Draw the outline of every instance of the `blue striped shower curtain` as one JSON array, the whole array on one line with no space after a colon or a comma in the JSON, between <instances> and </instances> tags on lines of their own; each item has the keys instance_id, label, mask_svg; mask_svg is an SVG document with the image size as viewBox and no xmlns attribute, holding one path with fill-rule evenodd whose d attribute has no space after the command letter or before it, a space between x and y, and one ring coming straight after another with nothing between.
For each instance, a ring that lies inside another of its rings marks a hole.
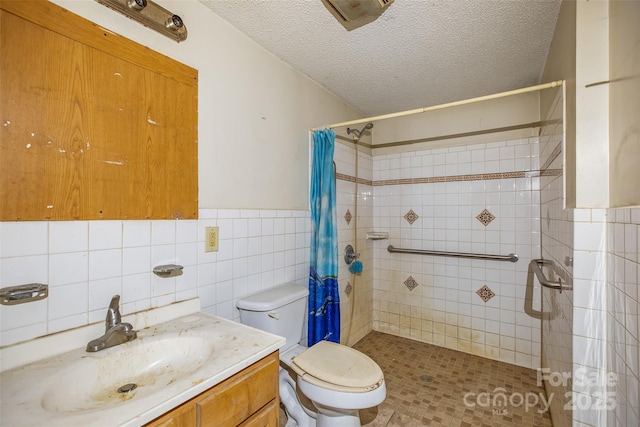
<instances>
[{"instance_id":1,"label":"blue striped shower curtain","mask_svg":"<svg viewBox=\"0 0 640 427\"><path fill-rule=\"evenodd\" d=\"M308 347L322 340L340 343L340 322L338 277L338 254L335 176L333 160L335 133L329 129L315 131L310 195L312 228L309 288Z\"/></svg>"}]
</instances>

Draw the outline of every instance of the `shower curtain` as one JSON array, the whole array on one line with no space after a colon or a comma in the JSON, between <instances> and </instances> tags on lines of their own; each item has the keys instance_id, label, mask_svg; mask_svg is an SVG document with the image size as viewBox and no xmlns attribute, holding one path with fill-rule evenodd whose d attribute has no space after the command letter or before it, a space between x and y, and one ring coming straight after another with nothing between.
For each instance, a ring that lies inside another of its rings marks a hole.
<instances>
[{"instance_id":1,"label":"shower curtain","mask_svg":"<svg viewBox=\"0 0 640 427\"><path fill-rule=\"evenodd\" d=\"M309 288L308 342L308 347L322 340L340 343L340 319L338 279L338 253L335 175L333 159L335 134L331 129L317 130L313 135L314 143L310 196L312 225Z\"/></svg>"}]
</instances>

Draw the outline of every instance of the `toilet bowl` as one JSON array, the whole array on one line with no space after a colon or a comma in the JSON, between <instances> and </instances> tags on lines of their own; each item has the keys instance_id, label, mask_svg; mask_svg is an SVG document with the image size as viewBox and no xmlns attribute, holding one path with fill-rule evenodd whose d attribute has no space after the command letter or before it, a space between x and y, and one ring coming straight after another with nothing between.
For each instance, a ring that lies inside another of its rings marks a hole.
<instances>
[{"instance_id":1,"label":"toilet bowl","mask_svg":"<svg viewBox=\"0 0 640 427\"><path fill-rule=\"evenodd\" d=\"M297 344L302 336L302 326L306 312L307 288L289 283L239 300L237 305L242 323L285 337L287 341L280 354L281 365L279 387L280 399L284 406L288 417L287 427L361 427L358 410L379 405L386 398L386 388L382 371L374 361L362 353L349 347L334 343L322 341L309 348Z\"/></svg>"},{"instance_id":2,"label":"toilet bowl","mask_svg":"<svg viewBox=\"0 0 640 427\"><path fill-rule=\"evenodd\" d=\"M316 427L317 409L311 400L298 389L297 384L297 374L290 368L291 358L297 356L306 350L307 348L300 345L297 345L283 353L280 353L279 394L280 400L285 409L287 420L285 427Z\"/></svg>"},{"instance_id":3,"label":"toilet bowl","mask_svg":"<svg viewBox=\"0 0 640 427\"><path fill-rule=\"evenodd\" d=\"M375 406L383 402L386 396L386 388L382 371L374 361L362 353L349 347L325 341L321 341L291 360L291 367L297 374L297 384L300 391L312 401L317 410L316 422L318 426L341 426L349 427L361 425L358 410Z\"/></svg>"}]
</instances>

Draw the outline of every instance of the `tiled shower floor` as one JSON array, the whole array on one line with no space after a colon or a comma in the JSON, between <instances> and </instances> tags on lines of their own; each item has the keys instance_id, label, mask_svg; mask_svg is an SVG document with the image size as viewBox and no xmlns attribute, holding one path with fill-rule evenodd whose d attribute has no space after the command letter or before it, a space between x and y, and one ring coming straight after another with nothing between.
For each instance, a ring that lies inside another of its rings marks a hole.
<instances>
[{"instance_id":1,"label":"tiled shower floor","mask_svg":"<svg viewBox=\"0 0 640 427\"><path fill-rule=\"evenodd\" d=\"M378 363L384 372L387 389L387 399L378 407L360 411L362 425L368 427L410 427L426 425L439 426L489 427L498 426L552 426L548 412L539 413L542 404L525 410L525 405L520 405L519 397L528 395L531 403L534 395L545 392L536 383L536 371L432 345L378 332L371 332L353 347L366 354ZM480 393L489 393L490 397L502 391L512 401L513 405L501 406L491 406L486 394L477 399ZM284 415L281 411L281 425L285 424ZM466 405L464 397L468 393L466 402L475 406Z\"/></svg>"}]
</instances>

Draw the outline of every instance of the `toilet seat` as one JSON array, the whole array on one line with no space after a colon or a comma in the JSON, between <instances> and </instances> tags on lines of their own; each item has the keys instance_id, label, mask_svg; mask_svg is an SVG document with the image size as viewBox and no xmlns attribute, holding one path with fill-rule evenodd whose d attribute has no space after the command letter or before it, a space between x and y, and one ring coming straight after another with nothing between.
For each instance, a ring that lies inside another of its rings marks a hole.
<instances>
[{"instance_id":1,"label":"toilet seat","mask_svg":"<svg viewBox=\"0 0 640 427\"><path fill-rule=\"evenodd\" d=\"M305 381L325 389L353 393L365 393L380 387L384 382L383 372L376 362L361 352L346 346L326 341L321 341L316 344L291 360L291 368Z\"/></svg>"},{"instance_id":2,"label":"toilet seat","mask_svg":"<svg viewBox=\"0 0 640 427\"><path fill-rule=\"evenodd\" d=\"M297 357L308 349L307 347L298 344L290 348L283 351L281 350L279 354L280 361L286 365L287 367L291 367L291 362L293 358Z\"/></svg>"}]
</instances>

